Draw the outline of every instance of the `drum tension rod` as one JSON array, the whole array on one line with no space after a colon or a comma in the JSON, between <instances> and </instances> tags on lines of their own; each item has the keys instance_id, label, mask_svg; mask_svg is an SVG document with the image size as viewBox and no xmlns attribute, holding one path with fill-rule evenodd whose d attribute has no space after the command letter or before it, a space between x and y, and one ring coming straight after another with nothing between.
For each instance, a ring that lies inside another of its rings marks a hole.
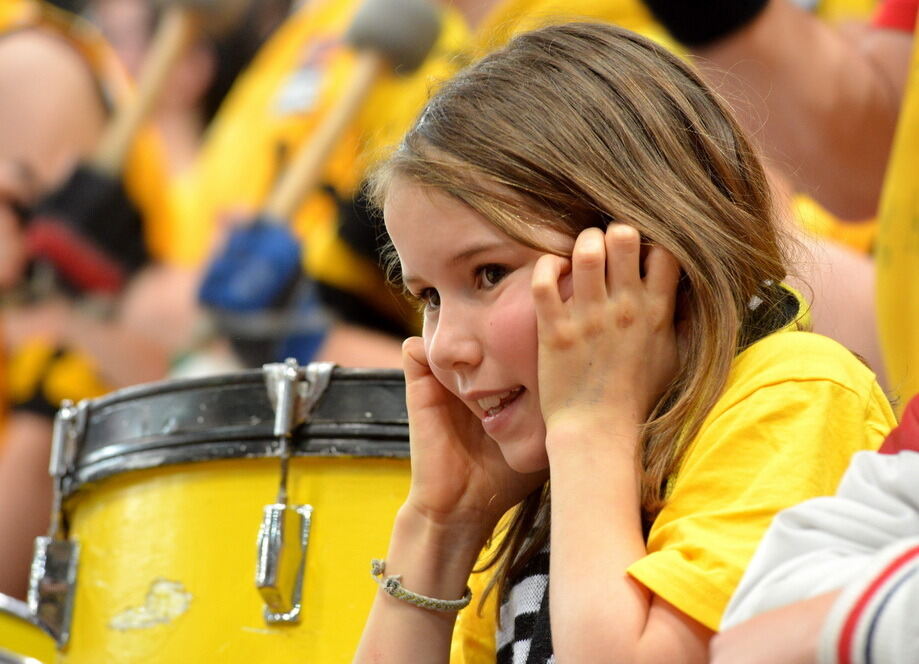
<instances>
[{"instance_id":1,"label":"drum tension rod","mask_svg":"<svg viewBox=\"0 0 919 664\"><path fill-rule=\"evenodd\" d=\"M28 604L30 612L54 637L60 650L64 648L69 640L79 549L79 543L68 539L68 524L63 502L67 481L74 468L75 459L86 429L89 402L85 400L75 407L72 401L64 400L55 418L49 468L49 473L54 481L54 494L49 535L36 538L28 591Z\"/></svg>"},{"instance_id":2,"label":"drum tension rod","mask_svg":"<svg viewBox=\"0 0 919 664\"><path fill-rule=\"evenodd\" d=\"M268 624L295 624L299 622L306 556L313 511L312 505L289 505L287 485L293 433L297 427L309 421L312 411L330 382L333 364L313 363L302 369L293 358L283 363L267 364L263 366L268 394L276 412L273 433L277 440L280 463L280 479L276 502L265 506L257 542L256 586L265 603L264 616Z\"/></svg>"}]
</instances>

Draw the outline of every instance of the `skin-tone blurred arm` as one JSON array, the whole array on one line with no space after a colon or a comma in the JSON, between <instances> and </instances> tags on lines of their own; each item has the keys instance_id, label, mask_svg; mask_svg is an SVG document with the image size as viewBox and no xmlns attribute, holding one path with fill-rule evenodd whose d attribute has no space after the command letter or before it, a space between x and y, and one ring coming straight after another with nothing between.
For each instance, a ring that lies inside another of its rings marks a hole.
<instances>
[{"instance_id":1,"label":"skin-tone blurred arm","mask_svg":"<svg viewBox=\"0 0 919 664\"><path fill-rule=\"evenodd\" d=\"M713 639L711 648L712 664L813 664L817 662L819 640L825 619L839 595L837 591L819 596L764 613L719 634Z\"/></svg>"},{"instance_id":2,"label":"skin-tone blurred arm","mask_svg":"<svg viewBox=\"0 0 919 664\"><path fill-rule=\"evenodd\" d=\"M317 353L316 361L334 362L342 366L367 367L401 368L401 341L390 335L369 329L337 321L332 324L322 346Z\"/></svg>"},{"instance_id":3,"label":"skin-tone blurred arm","mask_svg":"<svg viewBox=\"0 0 919 664\"><path fill-rule=\"evenodd\" d=\"M5 534L0 539L0 593L25 599L34 538L46 533L50 519L52 496L52 484L48 474L49 446L52 425L50 419L27 413L11 413L0 435L0 533Z\"/></svg>"},{"instance_id":4,"label":"skin-tone blurred arm","mask_svg":"<svg viewBox=\"0 0 919 664\"><path fill-rule=\"evenodd\" d=\"M809 194L841 219L862 220L874 216L906 80L912 39L908 33L867 27L859 30L841 30L830 26L785 0L774 0L749 24L714 44L693 51L705 79L732 104L743 126L758 139L769 161L791 178L797 190Z\"/></svg>"}]
</instances>

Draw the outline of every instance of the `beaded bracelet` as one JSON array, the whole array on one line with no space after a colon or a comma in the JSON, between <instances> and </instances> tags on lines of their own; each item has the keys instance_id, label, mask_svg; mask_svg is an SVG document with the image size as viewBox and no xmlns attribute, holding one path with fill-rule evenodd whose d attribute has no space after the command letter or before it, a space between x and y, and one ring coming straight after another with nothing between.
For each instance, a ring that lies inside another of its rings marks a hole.
<instances>
[{"instance_id":1,"label":"beaded bracelet","mask_svg":"<svg viewBox=\"0 0 919 664\"><path fill-rule=\"evenodd\" d=\"M448 600L433 598L407 590L401 584L401 575L382 576L385 570L385 561L380 559L371 559L371 573L374 579L386 593L395 598L404 601L421 608L440 611L457 611L467 606L471 602L472 594L468 585L462 598L457 600Z\"/></svg>"}]
</instances>

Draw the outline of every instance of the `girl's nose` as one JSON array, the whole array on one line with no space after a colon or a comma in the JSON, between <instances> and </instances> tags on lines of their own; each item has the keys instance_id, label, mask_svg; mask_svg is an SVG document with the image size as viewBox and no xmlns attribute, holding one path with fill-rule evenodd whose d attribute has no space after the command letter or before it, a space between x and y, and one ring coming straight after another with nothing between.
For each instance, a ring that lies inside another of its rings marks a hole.
<instances>
[{"instance_id":1,"label":"girl's nose","mask_svg":"<svg viewBox=\"0 0 919 664\"><path fill-rule=\"evenodd\" d=\"M426 329L428 359L433 366L442 371L453 371L478 365L482 358L482 346L476 326L476 318L475 313L457 309L450 311L443 307L432 329Z\"/></svg>"}]
</instances>

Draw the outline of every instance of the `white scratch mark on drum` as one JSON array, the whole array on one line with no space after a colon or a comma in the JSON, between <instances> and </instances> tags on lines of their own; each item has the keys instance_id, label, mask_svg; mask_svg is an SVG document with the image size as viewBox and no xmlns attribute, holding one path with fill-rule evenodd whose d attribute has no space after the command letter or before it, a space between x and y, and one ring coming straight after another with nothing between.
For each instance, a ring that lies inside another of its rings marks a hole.
<instances>
[{"instance_id":1,"label":"white scratch mark on drum","mask_svg":"<svg viewBox=\"0 0 919 664\"><path fill-rule=\"evenodd\" d=\"M278 630L273 630L265 628L258 628L242 626L244 627L241 627L242 631L259 634L272 636L276 634Z\"/></svg>"},{"instance_id":2,"label":"white scratch mark on drum","mask_svg":"<svg viewBox=\"0 0 919 664\"><path fill-rule=\"evenodd\" d=\"M192 595L186 591L182 583L164 579L155 579L147 593L143 606L129 608L115 615L109 623L110 628L122 631L133 629L144 629L170 622L187 611L192 599Z\"/></svg>"}]
</instances>

